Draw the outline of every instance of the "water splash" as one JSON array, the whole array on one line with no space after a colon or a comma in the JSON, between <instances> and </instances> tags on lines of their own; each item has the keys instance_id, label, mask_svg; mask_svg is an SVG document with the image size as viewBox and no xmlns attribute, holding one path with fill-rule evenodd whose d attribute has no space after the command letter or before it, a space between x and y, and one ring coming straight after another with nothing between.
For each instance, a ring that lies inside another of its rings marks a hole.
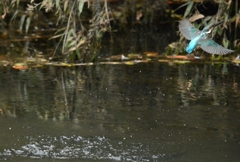
<instances>
[{"instance_id":1,"label":"water splash","mask_svg":"<svg viewBox=\"0 0 240 162\"><path fill-rule=\"evenodd\" d=\"M27 144L22 146L18 149L13 148L9 149L4 149L0 154L2 160L6 160L11 157L12 158L17 157L40 158L65 159L83 159L119 161L156 161L160 159L164 161L182 156L184 152L173 153L169 154L161 153L155 153L160 150L156 150L156 152L150 151L151 145L144 144L140 143L127 143L124 141L114 141L107 138L98 136L90 138L85 138L81 136L73 136L69 137L65 136L56 137L42 136L38 136L37 138L29 137L25 137L31 141Z\"/></svg>"}]
</instances>

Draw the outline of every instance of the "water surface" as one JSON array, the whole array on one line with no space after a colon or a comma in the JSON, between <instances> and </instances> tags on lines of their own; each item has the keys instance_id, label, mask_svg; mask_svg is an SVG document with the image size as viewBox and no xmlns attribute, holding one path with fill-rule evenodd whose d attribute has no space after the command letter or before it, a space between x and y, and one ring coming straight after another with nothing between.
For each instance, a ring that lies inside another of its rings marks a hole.
<instances>
[{"instance_id":1,"label":"water surface","mask_svg":"<svg viewBox=\"0 0 240 162\"><path fill-rule=\"evenodd\" d=\"M134 66L122 65L101 65L69 68L45 66L40 69L31 69L24 71L13 70L9 67L0 67L0 90L1 110L0 123L1 127L0 136L0 160L21 161L150 161L162 162L169 161L200 162L204 161L231 162L240 161L240 127L239 68L230 64L185 64L181 65L153 62L155 63L140 63Z\"/></svg>"}]
</instances>

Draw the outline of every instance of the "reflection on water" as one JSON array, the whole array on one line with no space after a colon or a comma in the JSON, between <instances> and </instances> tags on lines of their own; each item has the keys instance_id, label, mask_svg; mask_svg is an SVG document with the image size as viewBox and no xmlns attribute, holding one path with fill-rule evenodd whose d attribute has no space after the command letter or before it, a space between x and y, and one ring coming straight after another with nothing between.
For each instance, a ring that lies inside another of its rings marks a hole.
<instances>
[{"instance_id":1,"label":"reflection on water","mask_svg":"<svg viewBox=\"0 0 240 162\"><path fill-rule=\"evenodd\" d=\"M240 145L239 117L240 113L239 89L240 69L229 64L199 64L171 65L160 63L149 63L131 66L123 65L100 65L85 67L64 68L60 67L44 67L40 69L31 69L27 71L17 71L3 66L0 70L0 85L1 91L0 96L1 104L0 111L1 115L0 120L1 125L0 140L0 160L27 161L44 159L50 161L55 160L92 161L96 160L103 161L182 161L186 162L199 161L238 161L240 157L239 151Z\"/></svg>"}]
</instances>

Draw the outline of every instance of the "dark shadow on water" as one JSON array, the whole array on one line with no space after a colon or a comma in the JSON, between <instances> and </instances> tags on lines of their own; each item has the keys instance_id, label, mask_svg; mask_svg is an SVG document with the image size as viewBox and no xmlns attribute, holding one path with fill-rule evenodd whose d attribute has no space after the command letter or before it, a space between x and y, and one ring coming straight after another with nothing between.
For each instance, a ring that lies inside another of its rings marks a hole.
<instances>
[{"instance_id":1,"label":"dark shadow on water","mask_svg":"<svg viewBox=\"0 0 240 162\"><path fill-rule=\"evenodd\" d=\"M136 24L130 29L125 29L121 32L117 32L109 33L105 34L102 44L102 45L99 51L99 55L105 57L107 56L123 54L126 55L130 53L140 53L148 51L152 51L157 52L161 55L162 54L166 51L165 49L170 43L174 42L178 38L176 32L178 24L177 22L167 23L160 22L150 27L142 24ZM113 37L113 41L111 41L112 39Z\"/></svg>"}]
</instances>

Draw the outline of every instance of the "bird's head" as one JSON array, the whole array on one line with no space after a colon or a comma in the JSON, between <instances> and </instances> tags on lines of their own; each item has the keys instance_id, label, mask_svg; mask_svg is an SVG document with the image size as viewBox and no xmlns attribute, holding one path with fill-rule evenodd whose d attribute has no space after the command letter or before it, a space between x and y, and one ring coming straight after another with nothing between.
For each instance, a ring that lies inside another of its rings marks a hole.
<instances>
[{"instance_id":1,"label":"bird's head","mask_svg":"<svg viewBox=\"0 0 240 162\"><path fill-rule=\"evenodd\" d=\"M223 23L223 21L219 22L215 24L211 24L205 27L204 28L202 31L204 34L208 34L211 33L212 30L217 26Z\"/></svg>"}]
</instances>

